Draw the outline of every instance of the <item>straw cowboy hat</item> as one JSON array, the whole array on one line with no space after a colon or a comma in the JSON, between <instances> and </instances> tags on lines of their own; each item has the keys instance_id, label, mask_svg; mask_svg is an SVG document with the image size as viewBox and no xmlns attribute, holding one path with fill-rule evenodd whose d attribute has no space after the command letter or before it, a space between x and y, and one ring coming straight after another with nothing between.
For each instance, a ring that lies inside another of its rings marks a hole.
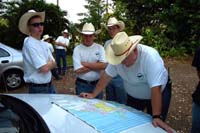
<instances>
[{"instance_id":1,"label":"straw cowboy hat","mask_svg":"<svg viewBox=\"0 0 200 133\"><path fill-rule=\"evenodd\" d=\"M107 23L107 28L111 26L117 25L118 27L119 25L120 31L124 30L125 26L124 22L123 21L119 21L114 17L110 17Z\"/></svg>"},{"instance_id":2,"label":"straw cowboy hat","mask_svg":"<svg viewBox=\"0 0 200 133\"><path fill-rule=\"evenodd\" d=\"M21 32L27 35L30 35L30 32L28 26L28 22L31 17L36 16L40 16L43 22L45 18L45 12L37 12L34 10L29 10L29 11L22 15L19 21L19 23L18 27Z\"/></svg>"},{"instance_id":3,"label":"straw cowboy hat","mask_svg":"<svg viewBox=\"0 0 200 133\"><path fill-rule=\"evenodd\" d=\"M43 36L42 40L44 41L48 39L49 39L53 38L47 34Z\"/></svg>"},{"instance_id":4,"label":"straw cowboy hat","mask_svg":"<svg viewBox=\"0 0 200 133\"><path fill-rule=\"evenodd\" d=\"M62 30L62 33L68 33L68 30L66 28L63 32Z\"/></svg>"},{"instance_id":5,"label":"straw cowboy hat","mask_svg":"<svg viewBox=\"0 0 200 133\"><path fill-rule=\"evenodd\" d=\"M116 65L121 63L131 52L132 51L135 49L136 45L140 42L143 37L139 35L136 35L128 37L128 35L124 32L120 32L116 34L111 43L111 44L108 45L106 49L106 58L108 62L109 63L113 65Z\"/></svg>"},{"instance_id":6,"label":"straw cowboy hat","mask_svg":"<svg viewBox=\"0 0 200 133\"><path fill-rule=\"evenodd\" d=\"M81 31L77 29L79 33L87 35L90 35L95 34L96 35L100 33L102 31L100 29L95 31L95 29L92 23L85 23L83 26L82 31Z\"/></svg>"}]
</instances>

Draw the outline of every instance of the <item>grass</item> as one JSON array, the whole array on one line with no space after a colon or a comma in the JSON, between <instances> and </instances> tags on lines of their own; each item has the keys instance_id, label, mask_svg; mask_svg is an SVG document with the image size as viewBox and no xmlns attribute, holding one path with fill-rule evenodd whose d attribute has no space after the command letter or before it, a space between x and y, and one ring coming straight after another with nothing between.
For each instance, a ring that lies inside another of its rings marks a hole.
<instances>
[{"instance_id":1,"label":"grass","mask_svg":"<svg viewBox=\"0 0 200 133\"><path fill-rule=\"evenodd\" d=\"M67 55L67 65L68 67L72 67L73 65L73 60L71 55Z\"/></svg>"}]
</instances>

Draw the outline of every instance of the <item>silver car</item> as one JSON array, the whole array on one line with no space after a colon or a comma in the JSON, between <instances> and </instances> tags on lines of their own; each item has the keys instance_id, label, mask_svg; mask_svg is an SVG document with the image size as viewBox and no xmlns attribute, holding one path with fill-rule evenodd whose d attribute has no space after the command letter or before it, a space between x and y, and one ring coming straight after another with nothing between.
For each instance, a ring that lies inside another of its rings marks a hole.
<instances>
[{"instance_id":1,"label":"silver car","mask_svg":"<svg viewBox=\"0 0 200 133\"><path fill-rule=\"evenodd\" d=\"M15 89L21 86L23 82L23 61L22 52L20 51L5 45L1 43L0 44L0 79L1 85L2 85L8 89Z\"/></svg>"},{"instance_id":2,"label":"silver car","mask_svg":"<svg viewBox=\"0 0 200 133\"><path fill-rule=\"evenodd\" d=\"M59 94L0 94L0 131L5 133L9 132L20 133L165 133L167 132L158 127L154 127L152 124L152 120L151 116L145 113L124 105L113 102L96 99L84 99L79 97L75 95Z\"/></svg>"}]
</instances>

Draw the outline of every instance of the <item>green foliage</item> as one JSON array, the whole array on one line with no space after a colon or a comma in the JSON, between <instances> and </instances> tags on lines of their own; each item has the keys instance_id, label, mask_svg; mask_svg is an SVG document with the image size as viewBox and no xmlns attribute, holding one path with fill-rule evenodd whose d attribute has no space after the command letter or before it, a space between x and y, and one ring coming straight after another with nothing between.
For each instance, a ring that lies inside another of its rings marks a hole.
<instances>
[{"instance_id":1,"label":"green foliage","mask_svg":"<svg viewBox=\"0 0 200 133\"><path fill-rule=\"evenodd\" d=\"M83 14L83 13L78 15L83 16L85 17L79 21L81 21L80 29L82 28L83 24L87 22L89 23L89 22L93 24L95 28L96 29L100 29L102 28L101 24L104 23L104 16L106 13L106 9L107 11L106 7L107 7L104 0L86 0L88 4L86 5L85 6L85 7L88 11L88 13ZM102 34L98 36L96 41L102 44L104 41L105 34L103 32Z\"/></svg>"},{"instance_id":2,"label":"green foliage","mask_svg":"<svg viewBox=\"0 0 200 133\"><path fill-rule=\"evenodd\" d=\"M25 35L19 32L18 27L18 22L21 15L25 12L30 9L34 9L37 11L46 11L46 15L45 28L44 34L48 34L54 36L55 38L60 35L62 30L66 28L68 29L72 36L68 50L69 55L70 53L71 55L76 44L80 43L81 39L77 30L77 29L81 30L84 23L89 22L93 23L96 29L102 29L102 31L97 37L96 42L103 44L106 40L110 38L104 26L110 16L114 16L118 19L123 21L126 25L125 31L130 35L139 34L143 35L142 43L149 45L155 48L160 52L162 56L182 56L193 53L195 48L200 45L199 39L200 37L200 27L199 23L200 17L200 9L199 11L200 1L198 0L194 0L182 1L178 0L174 1L164 0L155 0L151 1L145 0L113 0L113 5L108 5L107 0L86 0L88 4L84 7L89 11L86 13L79 13L79 15L85 17L80 20L82 24L74 24L69 22L64 18L65 12L61 11L59 7L52 4L48 4L43 0L32 1L26 0L5 3L4 4L0 3L1 10L0 15L0 38L1 42L12 45L17 48L21 48L22 46ZM109 15L108 11L108 6L113 7L114 13ZM12 34L12 36L8 35Z\"/></svg>"},{"instance_id":3,"label":"green foliage","mask_svg":"<svg viewBox=\"0 0 200 133\"><path fill-rule=\"evenodd\" d=\"M132 1L126 0L120 1L122 0L115 0L115 3L119 3L125 5L128 12L125 14L126 18L132 25L129 24L127 29L125 30L129 33L138 34L142 34L144 37L143 42L156 48L162 55L167 56L173 56L178 55L191 54L198 45L199 47L200 30L199 32L200 27L199 23L200 17L200 12L199 8L200 4L200 1L196 0L181 1L155 0L151 1L143 0L136 0ZM122 8L123 12L125 10Z\"/></svg>"},{"instance_id":4,"label":"green foliage","mask_svg":"<svg viewBox=\"0 0 200 133\"><path fill-rule=\"evenodd\" d=\"M67 55L67 65L68 67L73 66L73 60L71 55Z\"/></svg>"},{"instance_id":5,"label":"green foliage","mask_svg":"<svg viewBox=\"0 0 200 133\"><path fill-rule=\"evenodd\" d=\"M48 4L43 0L31 1L27 0L23 0L21 1L17 1L9 2L5 3L6 6L5 13L2 14L2 18L7 22L7 27L0 25L1 32L0 34L0 38L1 42L2 42L13 47L20 49L22 48L24 37L25 39L25 35L21 33L18 29L18 22L21 16L26 12L31 9L33 9L37 11L45 11L46 15L45 22L44 34L48 34L53 36L56 37L61 34L61 31L66 28L68 28L67 25L68 21L64 18L64 14L59 7L52 4Z\"/></svg>"}]
</instances>

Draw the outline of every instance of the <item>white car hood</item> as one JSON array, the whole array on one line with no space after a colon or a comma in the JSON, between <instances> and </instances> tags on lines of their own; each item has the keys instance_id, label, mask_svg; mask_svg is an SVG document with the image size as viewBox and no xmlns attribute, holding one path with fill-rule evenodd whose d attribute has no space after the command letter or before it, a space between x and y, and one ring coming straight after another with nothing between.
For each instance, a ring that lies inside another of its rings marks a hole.
<instances>
[{"instance_id":1,"label":"white car hood","mask_svg":"<svg viewBox=\"0 0 200 133\"><path fill-rule=\"evenodd\" d=\"M55 94L9 94L7 95L13 96L24 101L33 107L42 117L46 123L52 133L81 133L79 132L86 133L96 133L100 132L96 130L96 129L89 125L85 122L81 120L62 108L53 103L56 102L63 102L67 101L67 98L73 97L80 98L78 97L73 95ZM151 123L147 123L147 124L139 126L122 131L124 133L135 133L133 132L141 133L145 133L143 132L150 133L165 133L165 131L160 128L154 128L152 124Z\"/></svg>"}]
</instances>

